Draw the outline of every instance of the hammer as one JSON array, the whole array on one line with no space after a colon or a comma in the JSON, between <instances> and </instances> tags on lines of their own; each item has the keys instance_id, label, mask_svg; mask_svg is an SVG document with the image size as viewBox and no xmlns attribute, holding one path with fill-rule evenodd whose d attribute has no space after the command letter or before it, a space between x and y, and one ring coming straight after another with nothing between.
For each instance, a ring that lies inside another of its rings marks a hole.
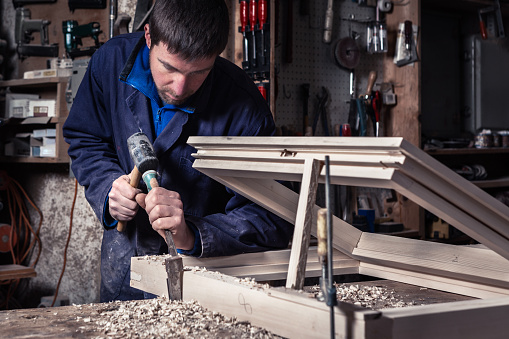
<instances>
[{"instance_id":1,"label":"hammer","mask_svg":"<svg viewBox=\"0 0 509 339\"><path fill-rule=\"evenodd\" d=\"M138 132L127 138L127 144L130 155L135 165L133 170L140 173L143 180L147 186L148 191L155 187L160 187L157 178L157 169L159 163L152 146L147 136L143 132ZM168 252L171 257L165 259L165 265L168 277L167 281L168 289L168 295L170 300L182 300L183 263L182 258L178 254L170 231L165 229L166 241L168 248ZM138 176L136 183L140 180Z\"/></svg>"}]
</instances>

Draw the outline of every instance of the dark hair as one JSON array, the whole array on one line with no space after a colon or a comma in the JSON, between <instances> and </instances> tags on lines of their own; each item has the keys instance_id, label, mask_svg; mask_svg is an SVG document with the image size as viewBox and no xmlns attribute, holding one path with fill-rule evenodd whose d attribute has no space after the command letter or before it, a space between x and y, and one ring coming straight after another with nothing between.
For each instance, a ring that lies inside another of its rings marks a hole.
<instances>
[{"instance_id":1,"label":"dark hair","mask_svg":"<svg viewBox=\"0 0 509 339\"><path fill-rule=\"evenodd\" d=\"M150 35L152 44L157 45L161 42L168 46L168 52L174 54L178 54L185 59L189 60L205 58L220 54L225 48L228 41L229 29L229 14L224 0L156 0L149 22Z\"/></svg>"}]
</instances>

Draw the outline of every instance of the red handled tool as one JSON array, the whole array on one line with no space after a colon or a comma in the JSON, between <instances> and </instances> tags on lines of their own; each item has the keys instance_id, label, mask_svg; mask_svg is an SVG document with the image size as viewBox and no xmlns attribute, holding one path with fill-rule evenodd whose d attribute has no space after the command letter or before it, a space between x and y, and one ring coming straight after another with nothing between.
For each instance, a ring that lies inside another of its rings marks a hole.
<instances>
[{"instance_id":1,"label":"red handled tool","mask_svg":"<svg viewBox=\"0 0 509 339\"><path fill-rule=\"evenodd\" d=\"M262 64L265 65L265 47L264 30L264 26L266 22L267 18L267 1L265 0L258 0L258 16L261 33L261 48Z\"/></svg>"},{"instance_id":2,"label":"red handled tool","mask_svg":"<svg viewBox=\"0 0 509 339\"><path fill-rule=\"evenodd\" d=\"M250 27L252 34L252 48L253 46L252 53L252 63L253 67L256 67L256 44L255 29L257 18L257 7L256 0L250 0L249 7L249 15Z\"/></svg>"},{"instance_id":3,"label":"red handled tool","mask_svg":"<svg viewBox=\"0 0 509 339\"><path fill-rule=\"evenodd\" d=\"M258 87L259 90L262 95L267 102L267 94L266 89L263 83L260 82L257 87Z\"/></svg>"},{"instance_id":4,"label":"red handled tool","mask_svg":"<svg viewBox=\"0 0 509 339\"><path fill-rule=\"evenodd\" d=\"M241 31L243 35L243 54L244 52L243 61L244 69L248 69L249 68L248 49L248 41L246 35L246 29L248 17L248 9L247 2L246 0L242 0L239 7L240 9L240 13Z\"/></svg>"}]
</instances>

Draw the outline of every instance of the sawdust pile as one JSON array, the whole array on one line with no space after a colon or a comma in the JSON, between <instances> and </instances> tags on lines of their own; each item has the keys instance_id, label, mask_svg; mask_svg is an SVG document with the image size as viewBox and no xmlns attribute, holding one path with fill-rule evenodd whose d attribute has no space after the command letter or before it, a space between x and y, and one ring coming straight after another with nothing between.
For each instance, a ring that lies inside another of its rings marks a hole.
<instances>
[{"instance_id":1,"label":"sawdust pile","mask_svg":"<svg viewBox=\"0 0 509 339\"><path fill-rule=\"evenodd\" d=\"M118 301L105 304L104 308L98 310L97 315L76 319L84 324L80 328L83 333L88 332L93 327L98 333L95 338L202 338L250 338L259 339L282 338L261 328L253 326L248 322L226 317L219 313L207 310L195 301L171 301L166 298L160 297L155 299L128 301Z\"/></svg>"},{"instance_id":2,"label":"sawdust pile","mask_svg":"<svg viewBox=\"0 0 509 339\"><path fill-rule=\"evenodd\" d=\"M398 295L395 290L379 286L351 285L335 284L337 300L376 310L391 308L397 308L417 305L418 303L413 300L405 300L407 297ZM322 299L322 292L319 286L312 286L311 291L318 299Z\"/></svg>"}]
</instances>

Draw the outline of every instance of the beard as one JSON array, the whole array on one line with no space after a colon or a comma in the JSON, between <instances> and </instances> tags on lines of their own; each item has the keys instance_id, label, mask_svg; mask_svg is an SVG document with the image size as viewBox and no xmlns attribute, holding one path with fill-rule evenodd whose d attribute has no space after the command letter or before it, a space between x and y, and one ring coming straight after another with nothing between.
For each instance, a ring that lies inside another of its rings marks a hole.
<instances>
[{"instance_id":1,"label":"beard","mask_svg":"<svg viewBox=\"0 0 509 339\"><path fill-rule=\"evenodd\" d=\"M167 104L176 105L174 106L179 106L185 103L186 101L190 96L190 95L181 96L176 99L173 99L176 97L171 89L166 89L157 87L157 91L159 96L164 103Z\"/></svg>"}]
</instances>

